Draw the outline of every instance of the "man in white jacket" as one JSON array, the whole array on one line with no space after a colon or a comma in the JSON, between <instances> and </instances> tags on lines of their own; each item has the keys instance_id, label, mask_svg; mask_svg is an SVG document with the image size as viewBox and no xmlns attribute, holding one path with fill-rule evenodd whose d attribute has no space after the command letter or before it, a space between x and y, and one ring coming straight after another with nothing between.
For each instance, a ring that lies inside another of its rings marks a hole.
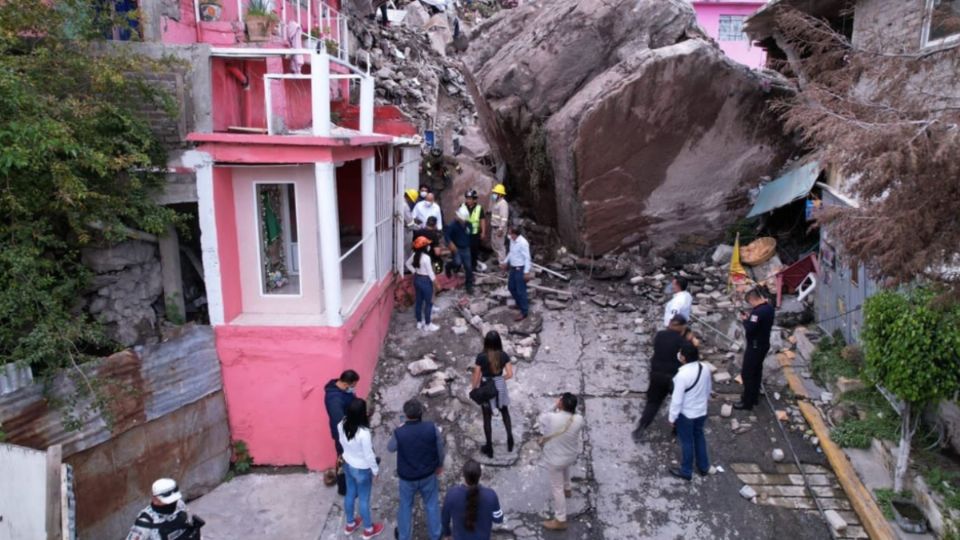
<instances>
[{"instance_id":1,"label":"man in white jacket","mask_svg":"<svg viewBox=\"0 0 960 540\"><path fill-rule=\"evenodd\" d=\"M549 472L553 501L554 518L543 522L543 527L549 530L567 530L566 499L572 495L570 480L570 468L576 461L582 450L582 440L581 433L584 423L583 417L576 413L578 400L576 396L568 392L562 395L552 411L542 414L540 418L542 455L543 461Z\"/></svg>"},{"instance_id":2,"label":"man in white jacket","mask_svg":"<svg viewBox=\"0 0 960 540\"><path fill-rule=\"evenodd\" d=\"M688 481L692 479L694 461L699 475L704 476L708 474L710 468L704 433L704 425L707 415L708 403L712 387L711 371L699 361L699 352L692 343L684 343L678 355L678 360L682 364L673 380L674 388L669 413L669 420L676 429L682 452L681 464L679 468L670 468L671 475Z\"/></svg>"},{"instance_id":3,"label":"man in white jacket","mask_svg":"<svg viewBox=\"0 0 960 540\"><path fill-rule=\"evenodd\" d=\"M663 328L667 328L674 316L681 315L685 320L690 321L692 302L692 295L686 290L688 285L687 279L679 275L675 275L672 280L668 292L672 290L673 294L671 299L666 305L664 309L663 324Z\"/></svg>"}]
</instances>

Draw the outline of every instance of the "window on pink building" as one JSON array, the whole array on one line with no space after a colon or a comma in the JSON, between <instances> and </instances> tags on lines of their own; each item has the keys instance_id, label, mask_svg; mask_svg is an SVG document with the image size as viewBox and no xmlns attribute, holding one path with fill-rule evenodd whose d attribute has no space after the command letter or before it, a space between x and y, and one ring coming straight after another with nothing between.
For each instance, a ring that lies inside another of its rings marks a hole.
<instances>
[{"instance_id":1,"label":"window on pink building","mask_svg":"<svg viewBox=\"0 0 960 540\"><path fill-rule=\"evenodd\" d=\"M749 39L743 31L743 26L746 16L742 15L719 15L719 22L718 41L746 41Z\"/></svg>"},{"instance_id":2,"label":"window on pink building","mask_svg":"<svg viewBox=\"0 0 960 540\"><path fill-rule=\"evenodd\" d=\"M258 228L260 247L259 251L260 261L262 293L266 295L300 295L299 254L297 235L296 204L296 191L293 183L256 183L256 197Z\"/></svg>"}]
</instances>

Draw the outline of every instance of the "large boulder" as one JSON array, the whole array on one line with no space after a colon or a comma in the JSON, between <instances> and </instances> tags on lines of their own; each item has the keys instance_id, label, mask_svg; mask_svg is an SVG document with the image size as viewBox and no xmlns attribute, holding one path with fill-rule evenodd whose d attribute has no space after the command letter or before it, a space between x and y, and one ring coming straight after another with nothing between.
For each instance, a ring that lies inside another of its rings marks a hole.
<instances>
[{"instance_id":1,"label":"large boulder","mask_svg":"<svg viewBox=\"0 0 960 540\"><path fill-rule=\"evenodd\" d=\"M532 209L538 221L556 225L563 241L584 253L599 254L647 240L654 249L672 246L682 237L714 235L740 215L747 189L778 169L785 157L777 120L768 111L772 83L759 74L726 58L716 45L703 36L689 3L677 0L553 0L548 10L538 2L493 17L473 40L467 62L474 76L468 78L483 128L497 155L509 168L508 188Z\"/></svg>"}]
</instances>

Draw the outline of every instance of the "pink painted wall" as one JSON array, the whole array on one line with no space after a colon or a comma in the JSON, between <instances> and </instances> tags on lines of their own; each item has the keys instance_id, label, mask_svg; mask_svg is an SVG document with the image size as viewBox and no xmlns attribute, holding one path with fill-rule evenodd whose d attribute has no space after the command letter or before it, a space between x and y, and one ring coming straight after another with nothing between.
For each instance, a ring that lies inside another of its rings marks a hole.
<instances>
[{"instance_id":1,"label":"pink painted wall","mask_svg":"<svg viewBox=\"0 0 960 540\"><path fill-rule=\"evenodd\" d=\"M721 49L731 58L751 68L762 68L765 64L765 52L759 47L753 46L749 40L743 41L719 41L719 23L721 15L733 15L748 16L753 14L767 2L763 0L720 1L697 1L693 2L698 21L710 37L717 41Z\"/></svg>"},{"instance_id":2,"label":"pink painted wall","mask_svg":"<svg viewBox=\"0 0 960 540\"><path fill-rule=\"evenodd\" d=\"M324 385L347 368L356 370L361 377L357 395L364 397L368 395L381 346L388 330L393 303L393 278L392 274L371 290L343 327L259 327L228 325L215 328L218 354L221 360L223 381L232 439L246 441L256 464L283 465L304 465L313 470L322 470L333 466L335 458L334 444L330 436L324 404Z\"/></svg>"},{"instance_id":3,"label":"pink painted wall","mask_svg":"<svg viewBox=\"0 0 960 540\"><path fill-rule=\"evenodd\" d=\"M217 246L221 272L221 283L224 312L224 320L228 323L241 314L243 309L240 276L236 270L239 266L239 251L236 224L235 202L233 188L232 169L227 167L213 167L214 206L217 234Z\"/></svg>"}]
</instances>

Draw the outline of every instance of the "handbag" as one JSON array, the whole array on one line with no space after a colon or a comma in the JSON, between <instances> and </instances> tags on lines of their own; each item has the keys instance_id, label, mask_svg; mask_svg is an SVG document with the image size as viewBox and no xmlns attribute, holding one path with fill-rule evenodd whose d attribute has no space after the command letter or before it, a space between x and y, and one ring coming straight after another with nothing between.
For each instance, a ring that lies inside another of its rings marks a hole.
<instances>
[{"instance_id":1,"label":"handbag","mask_svg":"<svg viewBox=\"0 0 960 540\"><path fill-rule=\"evenodd\" d=\"M336 463L336 475L337 491L340 496L346 496L346 479L345 472L343 466L343 461L342 456L339 456Z\"/></svg>"},{"instance_id":2,"label":"handbag","mask_svg":"<svg viewBox=\"0 0 960 540\"><path fill-rule=\"evenodd\" d=\"M499 393L496 387L495 381L491 378L485 378L477 388L472 389L469 393L469 398L479 405L485 404L496 397Z\"/></svg>"}]
</instances>

